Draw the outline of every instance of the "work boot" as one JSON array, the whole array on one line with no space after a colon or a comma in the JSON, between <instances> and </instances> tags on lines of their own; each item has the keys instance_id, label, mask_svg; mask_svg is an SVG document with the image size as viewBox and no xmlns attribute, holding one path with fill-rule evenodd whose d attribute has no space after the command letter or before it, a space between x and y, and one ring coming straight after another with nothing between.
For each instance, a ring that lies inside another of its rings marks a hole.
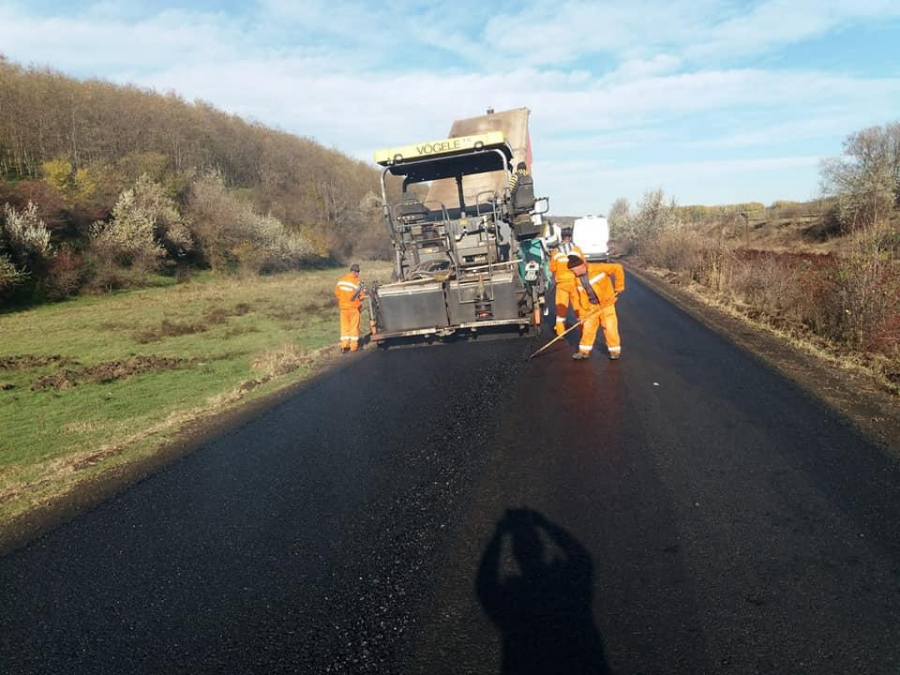
<instances>
[{"instance_id":1,"label":"work boot","mask_svg":"<svg viewBox=\"0 0 900 675\"><path fill-rule=\"evenodd\" d=\"M618 353L612 353L609 355L609 359L612 360L617 360L619 359L621 355Z\"/></svg>"},{"instance_id":2,"label":"work boot","mask_svg":"<svg viewBox=\"0 0 900 675\"><path fill-rule=\"evenodd\" d=\"M572 359L575 360L585 360L590 358L590 355L579 351L572 355Z\"/></svg>"}]
</instances>

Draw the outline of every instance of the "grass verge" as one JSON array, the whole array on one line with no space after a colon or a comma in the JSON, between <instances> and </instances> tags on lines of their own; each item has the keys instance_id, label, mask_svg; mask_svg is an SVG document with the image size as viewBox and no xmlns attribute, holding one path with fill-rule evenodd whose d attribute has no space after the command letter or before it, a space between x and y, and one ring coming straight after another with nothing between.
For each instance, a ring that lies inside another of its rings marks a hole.
<instances>
[{"instance_id":1,"label":"grass verge","mask_svg":"<svg viewBox=\"0 0 900 675\"><path fill-rule=\"evenodd\" d=\"M211 417L305 379L335 354L339 320L332 289L341 269L242 278L201 275L189 283L98 297L86 297L0 317L0 528L109 472L154 455L188 423ZM391 269L384 263L374 263L363 267L365 279L386 281Z\"/></svg>"}]
</instances>

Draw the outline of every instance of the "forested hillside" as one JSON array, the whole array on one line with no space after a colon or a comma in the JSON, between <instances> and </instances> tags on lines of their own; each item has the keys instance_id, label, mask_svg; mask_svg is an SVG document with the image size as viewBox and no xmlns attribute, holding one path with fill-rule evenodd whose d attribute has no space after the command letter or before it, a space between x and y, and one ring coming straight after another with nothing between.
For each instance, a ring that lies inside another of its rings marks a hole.
<instances>
[{"instance_id":1,"label":"forested hillside","mask_svg":"<svg viewBox=\"0 0 900 675\"><path fill-rule=\"evenodd\" d=\"M174 93L165 94L96 80L80 81L45 68L23 67L0 59L0 299L59 297L87 289L100 290L141 283L149 273L209 267L230 271L266 271L303 266L353 255L376 256L386 254L387 244L379 218L378 171L306 137L299 137L227 114L204 102L187 102Z\"/></svg>"}]
</instances>

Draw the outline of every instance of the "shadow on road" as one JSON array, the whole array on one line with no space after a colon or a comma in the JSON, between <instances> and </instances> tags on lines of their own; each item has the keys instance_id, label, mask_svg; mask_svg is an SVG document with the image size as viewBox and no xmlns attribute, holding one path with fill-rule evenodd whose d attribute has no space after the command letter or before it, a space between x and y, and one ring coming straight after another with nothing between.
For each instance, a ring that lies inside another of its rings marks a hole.
<instances>
[{"instance_id":1,"label":"shadow on road","mask_svg":"<svg viewBox=\"0 0 900 675\"><path fill-rule=\"evenodd\" d=\"M602 639L595 625L592 612L592 588L593 566L589 553L570 533L532 509L507 510L497 525L493 536L483 553L476 581L476 593L485 611L502 635L503 648L502 673L522 675L542 673L605 674L610 672L604 654ZM512 556L504 555L507 541L511 546Z\"/></svg>"}]
</instances>

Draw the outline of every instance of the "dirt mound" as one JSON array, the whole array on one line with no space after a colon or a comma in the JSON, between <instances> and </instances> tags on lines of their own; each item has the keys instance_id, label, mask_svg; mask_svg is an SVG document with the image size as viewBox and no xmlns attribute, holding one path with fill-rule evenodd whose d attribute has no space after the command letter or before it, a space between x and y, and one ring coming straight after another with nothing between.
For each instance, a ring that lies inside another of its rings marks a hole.
<instances>
[{"instance_id":1,"label":"dirt mound","mask_svg":"<svg viewBox=\"0 0 900 675\"><path fill-rule=\"evenodd\" d=\"M63 390L73 389L77 386L78 372L68 369L63 369L51 375L44 376L37 379L31 386L31 390L35 391L48 389Z\"/></svg>"},{"instance_id":2,"label":"dirt mound","mask_svg":"<svg viewBox=\"0 0 900 675\"><path fill-rule=\"evenodd\" d=\"M174 357L144 356L137 356L127 359L102 363L83 370L82 372L87 381L97 383L104 383L126 378L135 375L148 372L175 369L180 367L188 362L188 360Z\"/></svg>"},{"instance_id":3,"label":"dirt mound","mask_svg":"<svg viewBox=\"0 0 900 675\"><path fill-rule=\"evenodd\" d=\"M159 327L139 332L134 335L135 340L140 343L145 344L151 342L159 341L167 337L175 337L193 334L206 331L210 328L208 325L192 323L185 323L164 319L161 323Z\"/></svg>"},{"instance_id":4,"label":"dirt mound","mask_svg":"<svg viewBox=\"0 0 900 675\"><path fill-rule=\"evenodd\" d=\"M252 312L252 307L246 303L239 303L230 309L222 307L215 308L208 312L204 317L206 322L210 324L220 324L224 323L228 317L235 316L242 316Z\"/></svg>"},{"instance_id":5,"label":"dirt mound","mask_svg":"<svg viewBox=\"0 0 900 675\"><path fill-rule=\"evenodd\" d=\"M25 370L50 365L65 365L75 362L70 358L57 355L46 356L28 355L14 355L12 356L0 357L0 370Z\"/></svg>"},{"instance_id":6,"label":"dirt mound","mask_svg":"<svg viewBox=\"0 0 900 675\"><path fill-rule=\"evenodd\" d=\"M126 378L143 373L175 369L191 364L191 360L173 357L149 356L139 355L127 359L105 362L79 370L63 369L53 374L39 378L32 384L31 390L36 391L49 389L62 390L71 389L82 383L106 383Z\"/></svg>"}]
</instances>

